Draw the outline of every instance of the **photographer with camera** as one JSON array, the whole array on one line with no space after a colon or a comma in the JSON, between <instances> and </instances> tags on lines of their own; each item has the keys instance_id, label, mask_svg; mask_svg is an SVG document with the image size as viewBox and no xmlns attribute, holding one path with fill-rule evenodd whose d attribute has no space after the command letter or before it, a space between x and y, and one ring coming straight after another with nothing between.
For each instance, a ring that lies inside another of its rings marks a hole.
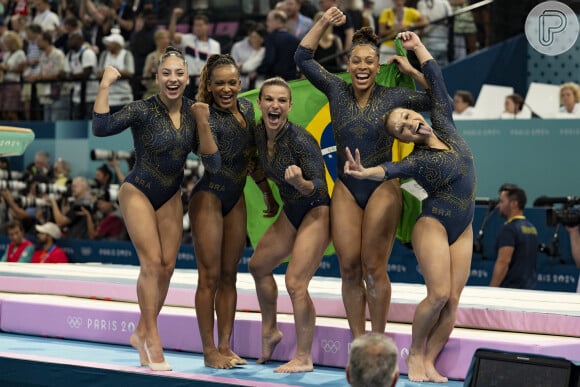
<instances>
[{"instance_id":1,"label":"photographer with camera","mask_svg":"<svg viewBox=\"0 0 580 387\"><path fill-rule=\"evenodd\" d=\"M0 181L0 185L1 189L0 194L8 208L8 218L17 220L21 222L23 226L25 234L33 237L35 233L34 226L45 219L50 219L52 216L46 202L41 197L41 193L40 185L46 184L47 178L41 175L38 175L31 178L27 183L16 181ZM21 186L25 186L23 190Z\"/></svg>"},{"instance_id":2,"label":"photographer with camera","mask_svg":"<svg viewBox=\"0 0 580 387\"><path fill-rule=\"evenodd\" d=\"M95 204L96 213L94 215L98 219L96 223L93 219L93 213L84 207L81 207L81 212L86 218L88 229L89 239L110 240L123 240L126 235L125 227L120 213L115 202L111 196L110 191L103 191L97 198Z\"/></svg>"},{"instance_id":3,"label":"photographer with camera","mask_svg":"<svg viewBox=\"0 0 580 387\"><path fill-rule=\"evenodd\" d=\"M573 226L566 226L566 230L568 231L570 240L571 254L573 258L577 268L580 268L580 228L578 224ZM576 292L580 294L580 278L579 276L578 284Z\"/></svg>"},{"instance_id":4,"label":"photographer with camera","mask_svg":"<svg viewBox=\"0 0 580 387\"><path fill-rule=\"evenodd\" d=\"M90 239L89 236L87 221L87 216L83 214L82 209L83 207L92 213L93 200L90 192L88 180L85 177L79 176L73 179L71 186L71 192L73 201L71 206L66 202L61 209L56 199L52 196L47 195L46 198L50 203L56 224L60 227L66 230L66 238L71 239Z\"/></svg>"},{"instance_id":5,"label":"photographer with camera","mask_svg":"<svg viewBox=\"0 0 580 387\"><path fill-rule=\"evenodd\" d=\"M514 184L503 184L499 190L500 196L498 205L499 213L507 220L499 231L496 241L498 252L490 286L495 287L526 289L535 289L537 280L536 265L536 259L538 248L538 234L535 227L523 214L527 199L524 190Z\"/></svg>"}]
</instances>

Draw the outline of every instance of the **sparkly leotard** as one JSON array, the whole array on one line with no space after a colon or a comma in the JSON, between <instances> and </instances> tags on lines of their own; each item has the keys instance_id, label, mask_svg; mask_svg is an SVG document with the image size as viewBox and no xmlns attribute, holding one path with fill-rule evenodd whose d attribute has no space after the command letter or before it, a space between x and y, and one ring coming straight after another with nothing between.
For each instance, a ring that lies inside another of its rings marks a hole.
<instances>
[{"instance_id":1,"label":"sparkly leotard","mask_svg":"<svg viewBox=\"0 0 580 387\"><path fill-rule=\"evenodd\" d=\"M434 132L450 149L446 150L434 149L424 145L416 144L412 153L400 162L388 162L383 164L387 178L412 177L422 186L429 195L422 203L422 212L420 216L432 216L441 222L447 231L449 244L453 244L472 221L475 205L476 178L473 155L468 145L456 130L452 118L452 102L447 92L440 69L434 59L424 63L423 70L426 79L430 85L433 103L431 113L431 119Z\"/></svg>"},{"instance_id":2,"label":"sparkly leotard","mask_svg":"<svg viewBox=\"0 0 580 387\"><path fill-rule=\"evenodd\" d=\"M276 137L273 158L268 157L266 130L262 124L258 125L256 136L259 157L265 173L270 178L277 184L284 205L283 209L285 214L296 229L298 229L303 219L312 208L323 205L329 205L330 201L325 176L324 162L320 148L315 139L305 129L287 121ZM304 195L285 180L285 170L291 165L296 165L301 168L304 180L312 181L315 190L309 195Z\"/></svg>"},{"instance_id":3,"label":"sparkly leotard","mask_svg":"<svg viewBox=\"0 0 580 387\"><path fill-rule=\"evenodd\" d=\"M134 167L126 177L124 181L132 184L146 195L155 210L159 209L167 201L179 190L183 179L185 160L191 151L197 153L199 145L199 140L194 116L189 109L193 102L183 96L181 112L181 122L179 128L175 128L165 106L157 95L144 100L136 101L128 104L120 111L112 115L108 113L104 114L93 113L93 120L92 129L95 136L108 136L117 134L130 127L132 132L136 159ZM220 167L220 152L210 155L201 155L205 168L212 171Z\"/></svg>"},{"instance_id":4,"label":"sparkly leotard","mask_svg":"<svg viewBox=\"0 0 580 387\"><path fill-rule=\"evenodd\" d=\"M210 126L221 155L221 168L217 171L206 173L193 189L192 196L195 192L202 191L210 192L218 197L222 204L222 214L227 215L242 196L248 172L248 166L251 160L256 157L255 132L255 119L253 106L251 102L241 97L238 101L238 107L245 120L245 126L241 125L231 111L221 109L215 105L210 107Z\"/></svg>"},{"instance_id":5,"label":"sparkly leotard","mask_svg":"<svg viewBox=\"0 0 580 387\"><path fill-rule=\"evenodd\" d=\"M402 87L386 87L375 84L366 106L362 108L357 103L352 85L347 83L337 76L327 71L313 59L313 52L300 45L295 54L295 61L302 72L312 84L326 95L329 101L332 120L332 127L336 144L338 159L338 176L355 198L360 208L365 208L368 199L381 182L365 180L359 180L344 174L344 164L346 160L345 148L348 146L351 150L359 148L362 165L375 165L390 161L392 157L391 150L394 138L386 133L380 118L387 112L397 107L411 108L417 111L428 111L431 105L428 96L425 92L418 92Z\"/></svg>"}]
</instances>

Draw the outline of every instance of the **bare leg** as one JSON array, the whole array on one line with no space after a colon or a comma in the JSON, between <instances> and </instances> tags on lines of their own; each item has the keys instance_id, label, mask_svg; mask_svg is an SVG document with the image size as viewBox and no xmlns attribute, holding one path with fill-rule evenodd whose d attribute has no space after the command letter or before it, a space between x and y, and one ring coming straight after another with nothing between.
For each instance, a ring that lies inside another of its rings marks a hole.
<instances>
[{"instance_id":1,"label":"bare leg","mask_svg":"<svg viewBox=\"0 0 580 387\"><path fill-rule=\"evenodd\" d=\"M219 353L214 341L214 311L215 299L221 270L223 234L223 219L221 211L221 202L214 195L207 192L196 192L189 203L189 214L191 221L195 252L198 263L198 282L195 297L196 314L200 332L204 356L204 362L207 367L218 368L230 368L234 365L231 359Z\"/></svg>"},{"instance_id":2,"label":"bare leg","mask_svg":"<svg viewBox=\"0 0 580 387\"><path fill-rule=\"evenodd\" d=\"M235 206L224 218L224 237L222 247L222 254L221 273L219 278L215 301L218 331L218 349L221 354L231 359L237 364L247 364L247 361L240 357L231 350L230 341L233 328L237 301L237 291L236 287L237 269L238 264L243 254L246 238L246 209L244 200L242 197Z\"/></svg>"},{"instance_id":3,"label":"bare leg","mask_svg":"<svg viewBox=\"0 0 580 387\"><path fill-rule=\"evenodd\" d=\"M140 262L140 271L137 283L137 293L141 314L136 330L130 339L131 344L138 350L141 364L148 364L153 368L158 364L164 364L163 348L157 325L157 318L166 295L169 282L175 265L176 255L179 244L172 239L163 246L160 239L167 237L166 233L175 233L178 224L181 229L181 215L176 218L176 214L181 213L181 203L177 194L155 213L149 201L140 191L130 184L123 184L119 196L121 209L129 234L138 254ZM163 224L166 228L162 234L159 230L159 224ZM167 369L169 366L160 368Z\"/></svg>"},{"instance_id":4,"label":"bare leg","mask_svg":"<svg viewBox=\"0 0 580 387\"><path fill-rule=\"evenodd\" d=\"M276 368L274 372L287 373L308 372L313 371L312 344L314 335L316 312L311 298L308 291L309 282L319 266L326 248L330 240L329 215L329 207L321 206L313 209L307 214L299 228L286 274L286 286L292 302L293 307L297 342L297 347L295 355L289 362Z\"/></svg>"},{"instance_id":5,"label":"bare leg","mask_svg":"<svg viewBox=\"0 0 580 387\"><path fill-rule=\"evenodd\" d=\"M427 287L427 297L419 303L415 312L412 329L412 341L408 359L407 358L409 380L418 382L430 380L425 367L425 346L428 337L439 318L441 311L448 301L451 290L450 255L446 232L440 222L433 218L427 217L421 217L417 222L413 231L413 244L417 259Z\"/></svg>"},{"instance_id":6,"label":"bare leg","mask_svg":"<svg viewBox=\"0 0 580 387\"><path fill-rule=\"evenodd\" d=\"M254 279L262 316L262 355L257 361L258 365L266 362L270 359L275 348L282 338L282 334L277 327L277 303L278 291L276 283L272 273L273 269L291 253L292 246L294 242L296 231L286 218L285 214L282 211L275 223L268 229L259 242L250 261L249 266L250 271Z\"/></svg>"},{"instance_id":7,"label":"bare leg","mask_svg":"<svg viewBox=\"0 0 580 387\"><path fill-rule=\"evenodd\" d=\"M430 381L435 382L444 383L448 381L447 377L440 374L435 368L435 360L448 340L455 325L457 310L461 293L468 279L471 262L473 239L472 225L469 225L464 232L454 244L450 247L451 263L451 294L447 303L440 314L439 319L433 328L427 340L425 356L425 369Z\"/></svg>"},{"instance_id":8,"label":"bare leg","mask_svg":"<svg viewBox=\"0 0 580 387\"><path fill-rule=\"evenodd\" d=\"M352 195L341 181L337 180L335 184L330 208L331 232L334 244L339 261L342 281L342 297L350 329L354 338L364 335L366 318L366 292L363 280L361 257L362 222L363 212L356 203Z\"/></svg>"},{"instance_id":9,"label":"bare leg","mask_svg":"<svg viewBox=\"0 0 580 387\"><path fill-rule=\"evenodd\" d=\"M388 316L391 298L391 284L387 272L387 266L395 239L398 221L401 213L402 199L399 183L393 181L382 183L369 198L364 214L362 230L362 255L363 274L366 285L366 294L371 322L371 332L384 333Z\"/></svg>"}]
</instances>

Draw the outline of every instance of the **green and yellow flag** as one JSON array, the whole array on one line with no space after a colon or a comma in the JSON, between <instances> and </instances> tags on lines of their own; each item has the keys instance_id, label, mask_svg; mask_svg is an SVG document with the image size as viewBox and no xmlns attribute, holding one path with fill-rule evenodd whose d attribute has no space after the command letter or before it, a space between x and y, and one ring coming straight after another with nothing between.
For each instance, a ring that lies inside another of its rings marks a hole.
<instances>
[{"instance_id":1,"label":"green and yellow flag","mask_svg":"<svg viewBox=\"0 0 580 387\"><path fill-rule=\"evenodd\" d=\"M337 164L336 147L332 130L332 125L328 100L324 94L317 89L306 79L289 82L292 92L292 99L293 105L289 115L289 120L294 123L303 127L312 134L319 144L326 164L326 180L331 194L337 177ZM263 218L262 213L265 208L262 193L249 176L244 190L248 215L247 233L254 248L263 234L276 218ZM397 232L397 238L404 242L410 242L413 225L421 209L421 202L403 189L403 211ZM387 65L382 65L381 70L376 79L377 83L388 87L401 86L415 89L415 84L411 77L400 72L395 63ZM413 150L413 144L405 144L395 141L393 148L393 161L401 160ZM258 90L254 89L239 95L253 101L256 112L256 119L260 120L261 114L257 106ZM270 181L271 186L278 203L282 203L276 185ZM398 55L407 55L398 38L396 44ZM350 83L350 74L341 72L338 76ZM331 244L324 255L330 255L334 253L334 249Z\"/></svg>"}]
</instances>

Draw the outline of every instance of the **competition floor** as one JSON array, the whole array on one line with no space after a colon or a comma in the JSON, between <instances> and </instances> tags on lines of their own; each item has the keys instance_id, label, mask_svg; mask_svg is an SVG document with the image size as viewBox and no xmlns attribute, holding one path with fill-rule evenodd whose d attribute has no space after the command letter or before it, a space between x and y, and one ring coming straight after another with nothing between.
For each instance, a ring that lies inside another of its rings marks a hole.
<instances>
[{"instance_id":1,"label":"competition floor","mask_svg":"<svg viewBox=\"0 0 580 387\"><path fill-rule=\"evenodd\" d=\"M285 337L273 354L274 363L263 367L252 363L260 354L260 318L252 278L247 274L240 274L238 280L238 311L232 339L233 350L250 360L250 364L233 370L211 370L203 366L199 336L193 303L197 273L193 270L176 270L166 304L159 318L159 328L167 351L166 356L175 371L160 375L138 366L137 354L127 344L139 316L134 287L139 268L132 266L91 264L39 265L0 263L0 385L12 386L121 385L134 382L143 385L171 385L336 386L346 385L343 368L348 358L348 347L351 340L340 296L340 279L315 277L309 287L317 309L317 324L313 346L314 372L294 375L281 375L271 372L278 362L288 360L293 352L295 339L289 298L284 289L284 277L276 276L279 288L279 325ZM438 370L454 379L447 386L461 386L476 348L485 348L562 357L580 362L580 295L572 293L509 290L478 287L467 287L462 297L456 328L437 362ZM406 373L405 359L410 345L411 322L415 304L425 296L424 285L394 283L387 333L397 342L401 357L399 364L402 374ZM403 375L397 386L429 385L408 382Z\"/></svg>"}]
</instances>

